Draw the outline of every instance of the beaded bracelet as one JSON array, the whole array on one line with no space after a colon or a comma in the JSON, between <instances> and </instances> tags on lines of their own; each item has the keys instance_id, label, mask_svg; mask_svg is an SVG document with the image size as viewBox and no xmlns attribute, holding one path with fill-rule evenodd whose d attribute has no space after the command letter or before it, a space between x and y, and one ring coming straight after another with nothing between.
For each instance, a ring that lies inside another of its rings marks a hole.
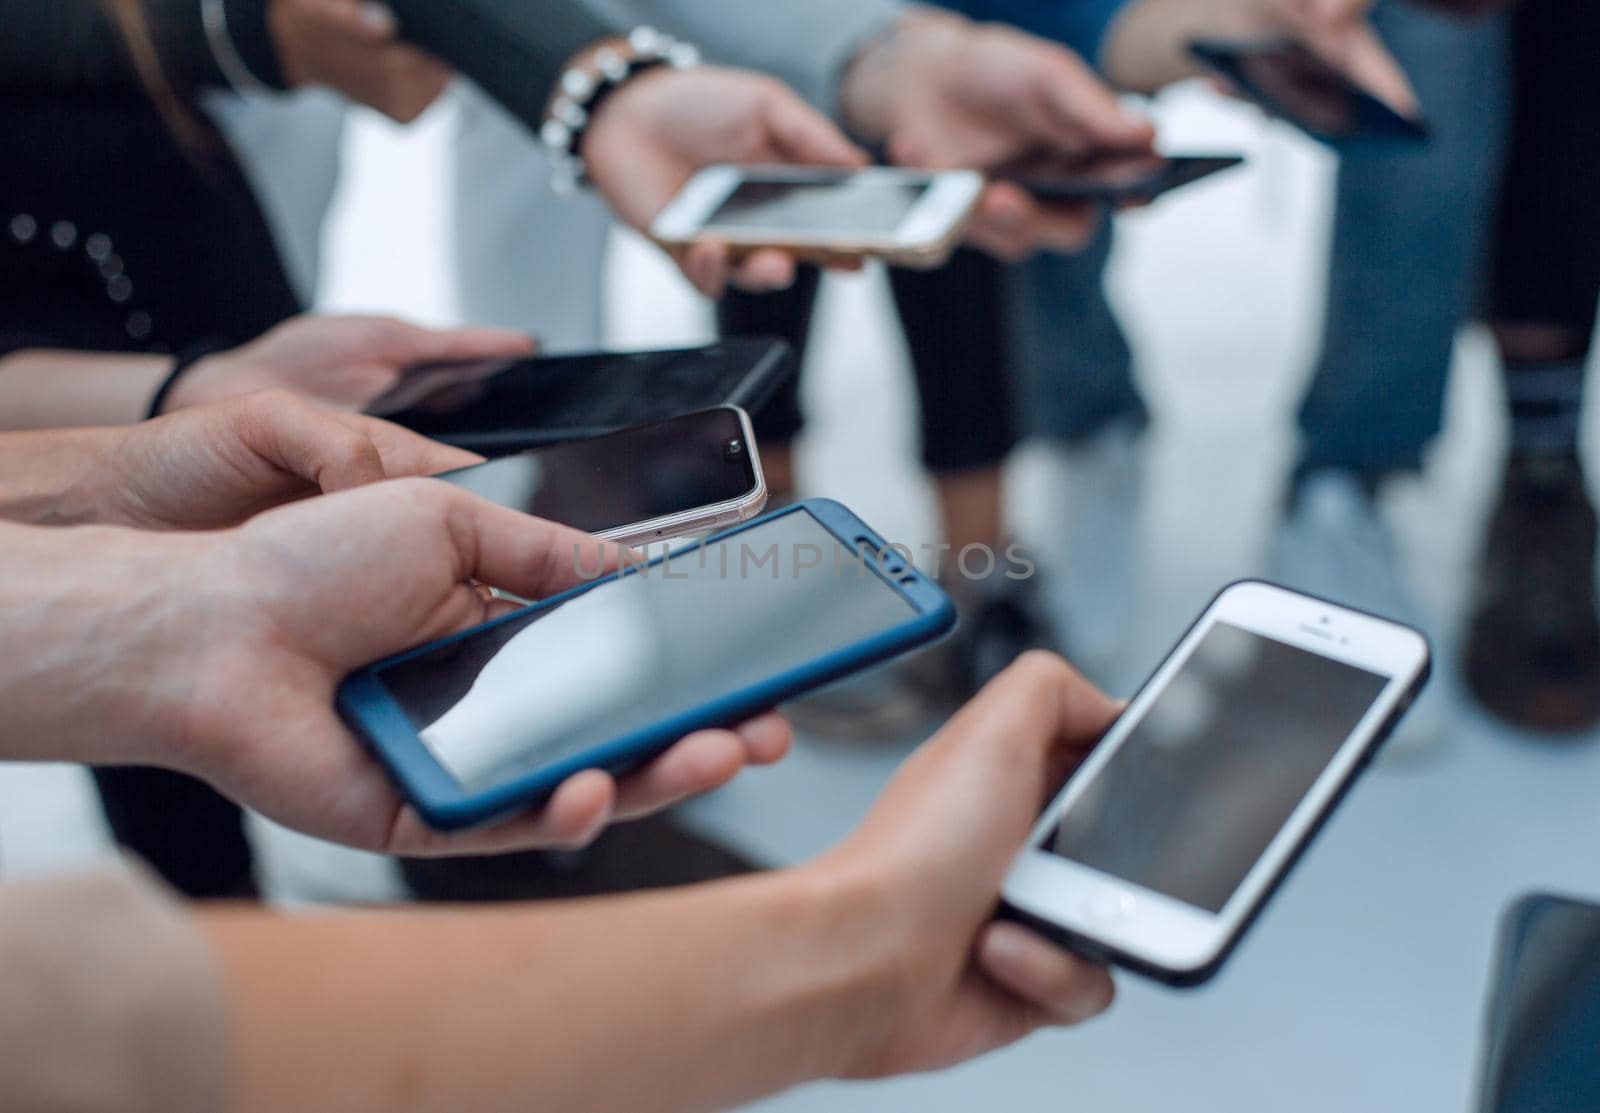
<instances>
[{"instance_id":1,"label":"beaded bracelet","mask_svg":"<svg viewBox=\"0 0 1600 1113\"><path fill-rule=\"evenodd\" d=\"M701 59L697 48L647 26L638 27L629 34L625 44L601 46L586 63L569 68L560 79L558 89L540 129L540 137L552 160L552 183L557 192L570 192L587 181L585 166L579 151L588 128L601 105L620 88L644 72L664 66L682 70L697 65Z\"/></svg>"}]
</instances>

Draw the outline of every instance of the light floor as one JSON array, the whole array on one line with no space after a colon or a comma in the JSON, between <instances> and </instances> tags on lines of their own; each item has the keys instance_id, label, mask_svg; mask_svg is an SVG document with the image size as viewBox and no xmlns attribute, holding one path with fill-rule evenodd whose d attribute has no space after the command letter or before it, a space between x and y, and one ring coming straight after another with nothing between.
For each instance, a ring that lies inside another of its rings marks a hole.
<instances>
[{"instance_id":1,"label":"light floor","mask_svg":"<svg viewBox=\"0 0 1600 1113\"><path fill-rule=\"evenodd\" d=\"M1111 1015L1080 1031L1039 1036L1014 1049L944 1074L876 1085L829 1085L797 1091L760 1107L785 1112L1004 1110L1461 1113L1468 1108L1495 917L1516 894L1546 888L1600 898L1600 741L1552 746L1502 730L1451 694L1454 723L1447 746L1419 761L1381 764L1360 785L1221 977L1207 989L1178 994L1126 977ZM1260 571L1291 444L1290 416L1312 352L1321 282L1329 161L1295 139L1192 95L1164 107L1169 143L1246 145L1255 152L1255 169L1197 188L1128 220L1111 281L1137 346L1143 379L1158 412L1143 514L1143 569L1125 654L1102 674L1121 692L1156 660L1221 583ZM830 293L809 387L815 423L804 453L808 487L844 500L888 535L916 543L930 536L929 497L912 464L911 398L900 344L882 324L883 293L872 278L838 282ZM1468 334L1460 349L1449 431L1425 476L1391 500L1409 560L1437 616L1448 689L1454 625L1501 440L1493 366L1481 338ZM799 860L838 839L865 810L906 746L860 749L805 739L784 767L751 775L691 809L695 822L776 863ZM451 317L449 292L435 280L399 287L391 249L381 268L361 264L399 202L382 185L409 168L422 203L436 206L441 146L437 121L406 138L365 121L351 138L358 178L335 236L335 306L389 306L435 320ZM0 769L0 845L9 874L65 869L105 850L83 776L72 769ZM263 830L272 889L286 900L333 899L392 891L383 863ZM616 339L635 343L692 338L704 331L704 314L637 244L623 244ZM1050 546L1070 526L1052 512L1057 462L1027 451L1017 466L1016 515L1035 544ZM411 264L439 267L441 244L425 242Z\"/></svg>"}]
</instances>

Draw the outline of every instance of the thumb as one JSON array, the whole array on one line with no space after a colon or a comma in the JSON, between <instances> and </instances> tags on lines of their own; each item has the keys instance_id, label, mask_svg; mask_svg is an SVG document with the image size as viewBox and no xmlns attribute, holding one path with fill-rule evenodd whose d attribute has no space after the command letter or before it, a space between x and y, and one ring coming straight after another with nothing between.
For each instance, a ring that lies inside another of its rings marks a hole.
<instances>
[{"instance_id":1,"label":"thumb","mask_svg":"<svg viewBox=\"0 0 1600 1113\"><path fill-rule=\"evenodd\" d=\"M249 395L233 404L232 429L241 444L279 470L299 478L325 493L381 482L385 477L382 455L367 432L348 426L333 414L317 408L282 390Z\"/></svg>"},{"instance_id":2,"label":"thumb","mask_svg":"<svg viewBox=\"0 0 1600 1113\"><path fill-rule=\"evenodd\" d=\"M866 166L869 160L867 154L855 144L832 122L814 110L797 96L785 89L775 95L766 113L766 121L771 143L782 160L797 164L853 167Z\"/></svg>"}]
</instances>

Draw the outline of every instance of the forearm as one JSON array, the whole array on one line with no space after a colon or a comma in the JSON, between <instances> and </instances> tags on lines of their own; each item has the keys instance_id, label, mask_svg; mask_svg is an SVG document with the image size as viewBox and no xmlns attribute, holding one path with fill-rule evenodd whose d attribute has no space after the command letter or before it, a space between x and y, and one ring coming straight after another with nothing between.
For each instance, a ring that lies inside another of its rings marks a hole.
<instances>
[{"instance_id":1,"label":"forearm","mask_svg":"<svg viewBox=\"0 0 1600 1113\"><path fill-rule=\"evenodd\" d=\"M107 477L110 473L111 447L103 430L54 430L50 431L0 434L0 518L14 523L50 526L80 525L108 521L108 508L104 497Z\"/></svg>"},{"instance_id":2,"label":"forearm","mask_svg":"<svg viewBox=\"0 0 1600 1113\"><path fill-rule=\"evenodd\" d=\"M746 0L613 0L608 7L677 35L699 46L711 60L770 73L780 78L827 114L838 116L840 83L855 56L869 43L888 32L911 6L901 0L808 0L804 2L756 3Z\"/></svg>"},{"instance_id":3,"label":"forearm","mask_svg":"<svg viewBox=\"0 0 1600 1113\"><path fill-rule=\"evenodd\" d=\"M171 356L104 354L35 349L13 353L0 359L0 430L12 430L117 425L139 421L144 417L155 392L174 364Z\"/></svg>"},{"instance_id":4,"label":"forearm","mask_svg":"<svg viewBox=\"0 0 1600 1113\"><path fill-rule=\"evenodd\" d=\"M855 1034L876 1017L889 933L866 930L873 893L857 894L805 872L793 871L674 892L501 911L371 914L280 920L241 911L209 914L204 922L231 987L235 1113L318 1113L380 1106L391 1113L521 1113L526 1110L638 1113L724 1108L812 1079L840 1073Z\"/></svg>"},{"instance_id":5,"label":"forearm","mask_svg":"<svg viewBox=\"0 0 1600 1113\"><path fill-rule=\"evenodd\" d=\"M1262 4L1254 0L1135 0L1127 5L1106 34L1100 55L1101 70L1116 87L1149 93L1178 81L1198 76L1203 72L1188 54L1188 43L1199 37L1237 38L1264 35L1271 29Z\"/></svg>"},{"instance_id":6,"label":"forearm","mask_svg":"<svg viewBox=\"0 0 1600 1113\"><path fill-rule=\"evenodd\" d=\"M619 29L575 0L546 0L537 4L520 0L389 0L400 21L402 37L442 59L483 87L490 95L531 128L537 131L558 78L569 60L586 46L617 34Z\"/></svg>"},{"instance_id":7,"label":"forearm","mask_svg":"<svg viewBox=\"0 0 1600 1113\"><path fill-rule=\"evenodd\" d=\"M193 582L191 553L207 535L157 535L107 527L45 528L0 522L0 660L7 662L0 674L0 760L71 761L99 764L161 764L180 733L179 715L198 670L191 656L204 640L206 614L189 614L188 603L204 585Z\"/></svg>"}]
</instances>

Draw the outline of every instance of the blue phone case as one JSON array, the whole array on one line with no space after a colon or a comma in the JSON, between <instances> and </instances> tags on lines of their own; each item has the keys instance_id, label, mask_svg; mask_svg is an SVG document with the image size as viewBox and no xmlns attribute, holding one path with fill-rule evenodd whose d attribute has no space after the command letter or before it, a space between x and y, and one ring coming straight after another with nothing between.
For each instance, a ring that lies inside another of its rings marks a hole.
<instances>
[{"instance_id":1,"label":"blue phone case","mask_svg":"<svg viewBox=\"0 0 1600 1113\"><path fill-rule=\"evenodd\" d=\"M427 823L439 830L454 830L485 823L539 803L569 777L589 767L621 773L696 730L733 725L796 696L940 639L955 625L954 603L935 583L901 561L868 562L867 567L911 604L916 613L910 619L853 645L644 728L487 789L469 792L439 764L378 678L379 670L469 638L502 624L553 607L588 591L601 589L620 577L609 577L523 609L485 625L378 662L345 678L336 695L336 709L350 728L367 743ZM674 561L699 548L753 530L789 514L807 512L852 552L863 543L883 552L885 540L840 503L819 498L792 505L670 554ZM634 576L669 559L665 556L625 571Z\"/></svg>"}]
</instances>

